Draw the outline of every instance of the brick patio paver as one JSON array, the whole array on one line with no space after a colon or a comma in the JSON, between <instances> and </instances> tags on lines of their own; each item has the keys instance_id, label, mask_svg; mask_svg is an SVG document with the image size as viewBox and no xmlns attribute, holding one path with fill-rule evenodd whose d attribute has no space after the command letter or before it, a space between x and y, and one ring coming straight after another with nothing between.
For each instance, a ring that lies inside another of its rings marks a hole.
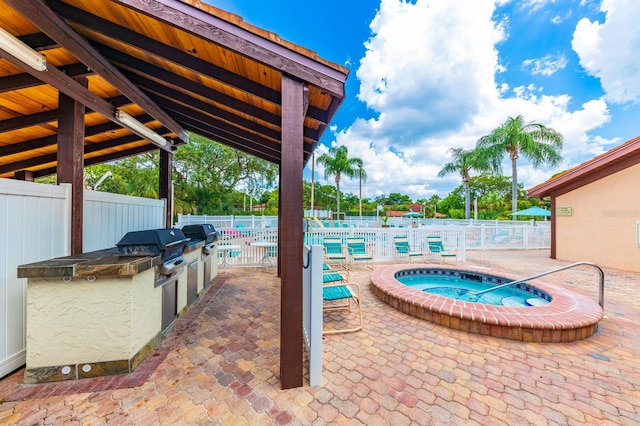
<instances>
[{"instance_id":1,"label":"brick patio paver","mask_svg":"<svg viewBox=\"0 0 640 426\"><path fill-rule=\"evenodd\" d=\"M281 391L279 380L279 281L274 273L252 268L236 268L205 294L198 305L186 315L156 351L131 375L113 378L90 379L71 383L21 385L23 369L0 380L0 424L34 425L55 424L246 424L250 425L327 424L407 425L414 424L511 424L597 424L636 425L640 419L640 274L606 269L605 315L596 334L587 340L570 343L531 343L498 339L450 329L406 315L381 302L369 288L369 270L361 266L351 273L351 280L361 284L365 329L357 333L325 336L323 385ZM467 261L459 266L483 266L505 270L523 277L568 263L549 259L547 251L468 252ZM597 275L590 268L582 267L545 277L544 281L562 286L597 300Z\"/></svg>"}]
</instances>

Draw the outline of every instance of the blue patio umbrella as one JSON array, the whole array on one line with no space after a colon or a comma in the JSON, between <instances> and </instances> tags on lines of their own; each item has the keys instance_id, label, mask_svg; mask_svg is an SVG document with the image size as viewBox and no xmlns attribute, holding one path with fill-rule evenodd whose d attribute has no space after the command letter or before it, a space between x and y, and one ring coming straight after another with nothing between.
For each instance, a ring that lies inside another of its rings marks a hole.
<instances>
[{"instance_id":1,"label":"blue patio umbrella","mask_svg":"<svg viewBox=\"0 0 640 426\"><path fill-rule=\"evenodd\" d=\"M406 213L401 216L403 217L422 217L424 216L420 213L415 212L411 211L411 212Z\"/></svg>"},{"instance_id":2,"label":"blue patio umbrella","mask_svg":"<svg viewBox=\"0 0 640 426\"><path fill-rule=\"evenodd\" d=\"M538 207L534 206L524 210L519 211L514 213L510 213L509 215L516 216L543 217L551 217L551 211Z\"/></svg>"}]
</instances>

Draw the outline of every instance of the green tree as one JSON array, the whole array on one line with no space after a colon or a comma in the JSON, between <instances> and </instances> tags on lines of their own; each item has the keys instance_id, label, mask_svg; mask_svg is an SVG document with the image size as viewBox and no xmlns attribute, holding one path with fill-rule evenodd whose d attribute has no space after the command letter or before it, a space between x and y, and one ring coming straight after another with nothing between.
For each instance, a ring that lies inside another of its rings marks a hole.
<instances>
[{"instance_id":1,"label":"green tree","mask_svg":"<svg viewBox=\"0 0 640 426\"><path fill-rule=\"evenodd\" d=\"M484 158L476 154L476 151L469 151L462 148L450 148L449 152L453 160L445 164L438 174L440 178L452 173L459 173L462 179L465 191L465 219L470 219L470 195L469 182L471 171L486 171L490 169L490 163Z\"/></svg>"},{"instance_id":2,"label":"green tree","mask_svg":"<svg viewBox=\"0 0 640 426\"><path fill-rule=\"evenodd\" d=\"M464 219L464 198L461 194L462 191L455 191L455 190L450 193L438 203L438 211L446 215L450 218L455 219Z\"/></svg>"},{"instance_id":3,"label":"green tree","mask_svg":"<svg viewBox=\"0 0 640 426\"><path fill-rule=\"evenodd\" d=\"M428 201L425 200L425 203L431 211L429 216L433 216L435 218L436 218L437 206L440 201L441 201L441 197L436 194L435 194L430 197Z\"/></svg>"},{"instance_id":4,"label":"green tree","mask_svg":"<svg viewBox=\"0 0 640 426\"><path fill-rule=\"evenodd\" d=\"M387 196L384 204L394 206L395 211L397 206L405 206L412 203L411 199L408 195L404 194L396 193L390 193L388 197Z\"/></svg>"},{"instance_id":5,"label":"green tree","mask_svg":"<svg viewBox=\"0 0 640 426\"><path fill-rule=\"evenodd\" d=\"M544 164L555 166L559 164L562 158L561 153L563 142L563 136L558 132L539 123L525 123L523 116L519 115L515 118L511 117L504 123L487 135L480 138L477 144L476 149L482 159L490 163L495 170L499 170L501 162L505 154L508 154L512 164L512 213L517 211L517 190L518 186L517 161L520 155L530 160L533 167L537 168Z\"/></svg>"},{"instance_id":6,"label":"green tree","mask_svg":"<svg viewBox=\"0 0 640 426\"><path fill-rule=\"evenodd\" d=\"M317 159L317 163L325 165L324 176L326 180L332 174L335 178L337 197L337 212L340 213L340 182L343 175L353 178L358 175L359 171L362 169L363 161L359 158L350 158L348 155L348 148L345 146L340 146L336 147L331 147L328 153L320 155Z\"/></svg>"}]
</instances>

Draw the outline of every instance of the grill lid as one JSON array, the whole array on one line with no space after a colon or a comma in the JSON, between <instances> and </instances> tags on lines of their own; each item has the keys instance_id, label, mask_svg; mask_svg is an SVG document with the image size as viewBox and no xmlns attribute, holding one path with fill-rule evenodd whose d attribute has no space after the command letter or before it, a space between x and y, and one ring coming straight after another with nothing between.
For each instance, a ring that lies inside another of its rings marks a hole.
<instances>
[{"instance_id":1,"label":"grill lid","mask_svg":"<svg viewBox=\"0 0 640 426\"><path fill-rule=\"evenodd\" d=\"M205 246L217 240L218 233L217 232L212 224L205 223L203 224L197 224L185 225L182 229L183 234L192 240L205 240Z\"/></svg>"},{"instance_id":2,"label":"grill lid","mask_svg":"<svg viewBox=\"0 0 640 426\"><path fill-rule=\"evenodd\" d=\"M118 251L121 255L147 255L149 256L162 255L162 262L166 261L182 255L185 247L189 240L180 229L173 228L169 229L161 229L137 231L129 232L117 243Z\"/></svg>"}]
</instances>

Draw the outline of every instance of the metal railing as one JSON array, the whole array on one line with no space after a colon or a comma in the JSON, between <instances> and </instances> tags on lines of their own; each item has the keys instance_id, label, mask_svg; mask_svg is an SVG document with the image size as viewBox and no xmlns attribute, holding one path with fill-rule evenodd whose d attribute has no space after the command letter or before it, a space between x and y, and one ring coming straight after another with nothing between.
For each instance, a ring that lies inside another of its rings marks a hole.
<instances>
[{"instance_id":1,"label":"metal railing","mask_svg":"<svg viewBox=\"0 0 640 426\"><path fill-rule=\"evenodd\" d=\"M470 291L469 293L474 296L478 296L485 293L500 289L501 288L517 284L548 275L577 266L585 265L594 267L598 270L600 278L599 281L599 304L604 310L604 273L602 269L594 263L583 261L567 265L551 270L514 281L495 286L481 291Z\"/></svg>"}]
</instances>

